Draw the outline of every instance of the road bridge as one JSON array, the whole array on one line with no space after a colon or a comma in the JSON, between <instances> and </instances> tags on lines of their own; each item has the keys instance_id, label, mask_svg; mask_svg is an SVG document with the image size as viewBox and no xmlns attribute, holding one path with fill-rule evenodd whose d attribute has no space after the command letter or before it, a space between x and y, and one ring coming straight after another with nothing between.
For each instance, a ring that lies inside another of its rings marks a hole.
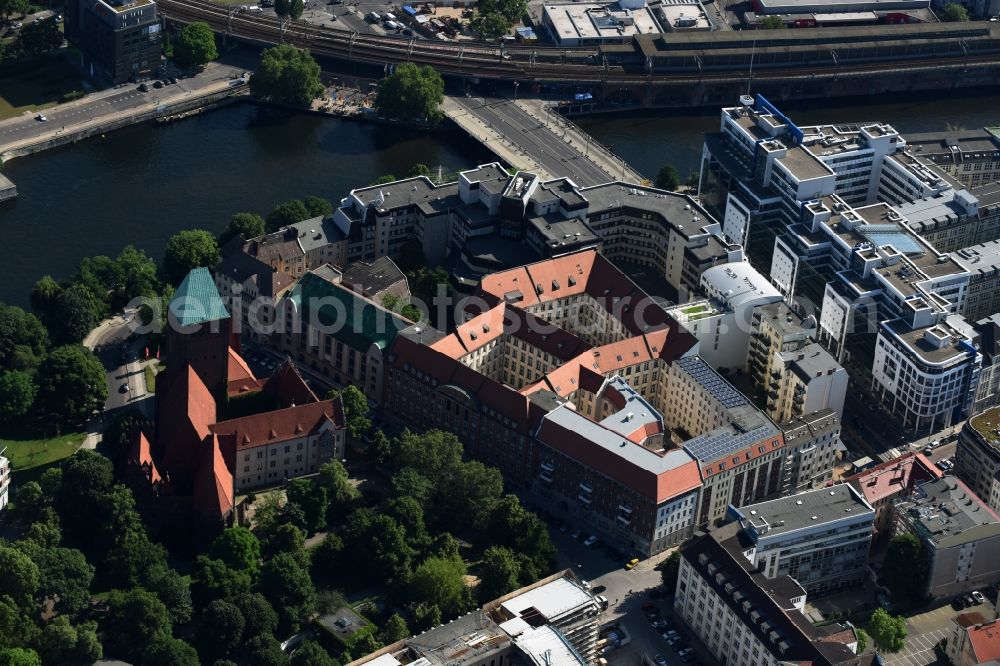
<instances>
[{"instance_id":1,"label":"road bridge","mask_svg":"<svg viewBox=\"0 0 1000 666\"><path fill-rule=\"evenodd\" d=\"M571 122L550 111L544 101L531 99L517 100L463 96L447 96L443 105L444 114L468 134L514 168L533 172L545 179L568 177L579 186L589 186L616 180L635 183L645 182L645 178L619 157L612 153Z\"/></svg>"}]
</instances>

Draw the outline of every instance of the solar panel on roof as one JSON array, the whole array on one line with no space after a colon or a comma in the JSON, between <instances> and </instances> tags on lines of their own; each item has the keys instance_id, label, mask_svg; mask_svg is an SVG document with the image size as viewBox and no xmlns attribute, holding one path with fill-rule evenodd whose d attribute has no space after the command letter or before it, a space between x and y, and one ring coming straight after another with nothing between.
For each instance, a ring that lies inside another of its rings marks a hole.
<instances>
[{"instance_id":1,"label":"solar panel on roof","mask_svg":"<svg viewBox=\"0 0 1000 666\"><path fill-rule=\"evenodd\" d=\"M712 461L744 448L769 435L771 431L767 426L761 426L743 433L734 433L728 430L716 431L694 438L683 445L688 452L702 462Z\"/></svg>"},{"instance_id":2,"label":"solar panel on roof","mask_svg":"<svg viewBox=\"0 0 1000 666\"><path fill-rule=\"evenodd\" d=\"M700 357L690 357L681 359L675 362L698 382L703 388L724 405L727 409L747 404L747 398L709 367Z\"/></svg>"}]
</instances>

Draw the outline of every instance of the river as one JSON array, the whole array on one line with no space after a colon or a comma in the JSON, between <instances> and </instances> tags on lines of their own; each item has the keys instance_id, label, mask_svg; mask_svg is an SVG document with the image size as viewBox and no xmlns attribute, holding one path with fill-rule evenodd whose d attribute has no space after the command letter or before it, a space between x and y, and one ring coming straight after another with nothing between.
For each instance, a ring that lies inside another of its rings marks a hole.
<instances>
[{"instance_id":1,"label":"river","mask_svg":"<svg viewBox=\"0 0 1000 666\"><path fill-rule=\"evenodd\" d=\"M416 162L453 172L492 159L482 146L453 131L422 135L413 131L236 105L167 125L137 127L8 163L4 172L18 185L19 199L0 206L0 247L5 248L0 284L0 300L26 307L33 282L46 273L59 279L69 277L82 256L115 253L126 244L138 245L159 261L168 238L181 229L197 227L221 232L233 211L264 212L286 199L314 194L336 202L350 190L386 174L402 175ZM632 113L591 117L577 121L598 140L611 146L639 171L652 177L664 163L673 163L685 178L699 163L702 134L718 127L718 112L701 114ZM903 133L1000 124L999 96L846 106L811 104L785 108L800 124L878 120L889 122Z\"/></svg>"}]
</instances>

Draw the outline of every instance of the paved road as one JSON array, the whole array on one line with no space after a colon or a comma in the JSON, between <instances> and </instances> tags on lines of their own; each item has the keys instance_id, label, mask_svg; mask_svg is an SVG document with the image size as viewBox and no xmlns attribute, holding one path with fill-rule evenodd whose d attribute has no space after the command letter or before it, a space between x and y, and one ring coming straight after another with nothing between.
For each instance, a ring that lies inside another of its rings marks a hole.
<instances>
[{"instance_id":1,"label":"paved road","mask_svg":"<svg viewBox=\"0 0 1000 666\"><path fill-rule=\"evenodd\" d=\"M47 121L36 120L34 112L27 112L21 116L0 122L0 150L48 133L56 133L66 130L72 130L74 126L111 114L122 113L182 95L199 93L210 87L218 87L220 81L228 80L235 74L244 70L213 62L203 72L194 77L179 79L177 84L167 85L159 89L150 86L149 92L139 92L138 85L129 84L91 94L80 100L46 109L42 112Z\"/></svg>"},{"instance_id":2,"label":"paved road","mask_svg":"<svg viewBox=\"0 0 1000 666\"><path fill-rule=\"evenodd\" d=\"M986 602L958 612L947 604L942 605L923 613L906 618L908 634L905 647L900 653L884 655L886 666L925 666L938 662L933 647L942 639L950 636L954 627L953 618L960 613L980 612L987 622L994 617L995 611L988 597ZM988 594L987 590L982 591Z\"/></svg>"},{"instance_id":3,"label":"paved road","mask_svg":"<svg viewBox=\"0 0 1000 666\"><path fill-rule=\"evenodd\" d=\"M520 153L538 164L553 177L569 176L577 185L586 186L609 182L610 180L620 178L621 174L610 174L592 162L575 146L568 143L561 134L546 126L510 100L490 98L468 97L452 97L463 111L477 118L504 136Z\"/></svg>"}]
</instances>

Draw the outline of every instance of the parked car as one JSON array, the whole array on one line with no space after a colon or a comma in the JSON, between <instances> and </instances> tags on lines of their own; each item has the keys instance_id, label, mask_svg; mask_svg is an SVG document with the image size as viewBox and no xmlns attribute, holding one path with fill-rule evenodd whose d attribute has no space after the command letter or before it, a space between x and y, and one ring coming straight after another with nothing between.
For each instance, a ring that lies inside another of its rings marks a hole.
<instances>
[{"instance_id":1,"label":"parked car","mask_svg":"<svg viewBox=\"0 0 1000 666\"><path fill-rule=\"evenodd\" d=\"M685 643L682 639L678 639L673 641L668 641L668 642L673 650L678 653L686 649L690 649L687 643Z\"/></svg>"},{"instance_id":2,"label":"parked car","mask_svg":"<svg viewBox=\"0 0 1000 666\"><path fill-rule=\"evenodd\" d=\"M976 604L980 604L985 603L985 599L983 595L978 591L973 591L971 594L972 597L976 603Z\"/></svg>"},{"instance_id":3,"label":"parked car","mask_svg":"<svg viewBox=\"0 0 1000 666\"><path fill-rule=\"evenodd\" d=\"M651 624L652 627L658 629L669 629L670 627L669 623L663 619L655 619Z\"/></svg>"},{"instance_id":4,"label":"parked car","mask_svg":"<svg viewBox=\"0 0 1000 666\"><path fill-rule=\"evenodd\" d=\"M12 30L18 30L24 26L21 22L14 22L11 26Z\"/></svg>"},{"instance_id":5,"label":"parked car","mask_svg":"<svg viewBox=\"0 0 1000 666\"><path fill-rule=\"evenodd\" d=\"M689 647L678 651L678 655L682 658L692 654L693 653L693 649Z\"/></svg>"},{"instance_id":6,"label":"parked car","mask_svg":"<svg viewBox=\"0 0 1000 666\"><path fill-rule=\"evenodd\" d=\"M35 116L36 120L40 122L47 122L47 117L43 114L40 113Z\"/></svg>"},{"instance_id":7,"label":"parked car","mask_svg":"<svg viewBox=\"0 0 1000 666\"><path fill-rule=\"evenodd\" d=\"M691 652L680 658L683 663L697 663L697 656L692 652Z\"/></svg>"},{"instance_id":8,"label":"parked car","mask_svg":"<svg viewBox=\"0 0 1000 666\"><path fill-rule=\"evenodd\" d=\"M632 558L632 559L628 561L625 565L625 569L627 570L631 570L639 563L639 559L637 558Z\"/></svg>"},{"instance_id":9,"label":"parked car","mask_svg":"<svg viewBox=\"0 0 1000 666\"><path fill-rule=\"evenodd\" d=\"M932 454L934 450L930 447L925 447L921 452L923 455L928 456Z\"/></svg>"},{"instance_id":10,"label":"parked car","mask_svg":"<svg viewBox=\"0 0 1000 666\"><path fill-rule=\"evenodd\" d=\"M657 653L654 658L655 663L659 666L667 666L668 663L664 655Z\"/></svg>"},{"instance_id":11,"label":"parked car","mask_svg":"<svg viewBox=\"0 0 1000 666\"><path fill-rule=\"evenodd\" d=\"M579 539L581 535L581 530L577 529L572 532L571 531L571 536L574 540L578 540Z\"/></svg>"},{"instance_id":12,"label":"parked car","mask_svg":"<svg viewBox=\"0 0 1000 666\"><path fill-rule=\"evenodd\" d=\"M967 594L963 599L966 607L971 607L977 605L975 598L971 594Z\"/></svg>"},{"instance_id":13,"label":"parked car","mask_svg":"<svg viewBox=\"0 0 1000 666\"><path fill-rule=\"evenodd\" d=\"M960 610L964 609L966 605L964 599L961 597L957 597L952 601L951 605L954 610Z\"/></svg>"},{"instance_id":14,"label":"parked car","mask_svg":"<svg viewBox=\"0 0 1000 666\"><path fill-rule=\"evenodd\" d=\"M589 535L583 542L584 546L591 546L597 541L597 537L593 535Z\"/></svg>"}]
</instances>

